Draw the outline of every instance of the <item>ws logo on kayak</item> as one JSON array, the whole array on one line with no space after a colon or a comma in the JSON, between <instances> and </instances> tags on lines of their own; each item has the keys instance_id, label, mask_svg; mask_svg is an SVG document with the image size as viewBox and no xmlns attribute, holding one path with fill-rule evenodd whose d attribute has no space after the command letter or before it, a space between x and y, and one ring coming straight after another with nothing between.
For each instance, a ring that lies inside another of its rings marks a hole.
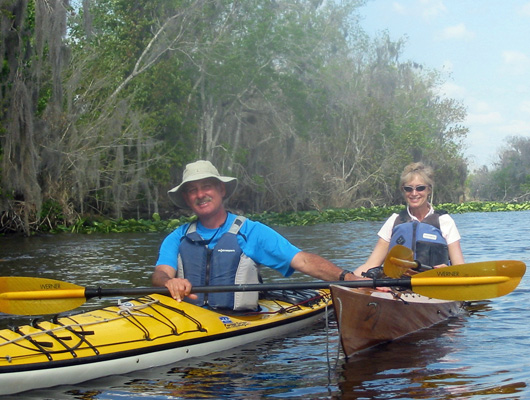
<instances>
[{"instance_id":1,"label":"ws logo on kayak","mask_svg":"<svg viewBox=\"0 0 530 400\"><path fill-rule=\"evenodd\" d=\"M224 324L227 329L240 327L244 326L249 325L249 323L244 321L233 322L229 317L225 316L220 316L219 318L222 323Z\"/></svg>"}]
</instances>

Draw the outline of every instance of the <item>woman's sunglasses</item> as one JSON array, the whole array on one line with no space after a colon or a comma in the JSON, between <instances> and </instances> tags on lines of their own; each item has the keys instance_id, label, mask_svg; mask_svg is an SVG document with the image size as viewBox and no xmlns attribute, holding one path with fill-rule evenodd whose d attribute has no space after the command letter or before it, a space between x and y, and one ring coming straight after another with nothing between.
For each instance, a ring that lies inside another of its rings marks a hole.
<instances>
[{"instance_id":1,"label":"woman's sunglasses","mask_svg":"<svg viewBox=\"0 0 530 400\"><path fill-rule=\"evenodd\" d=\"M408 193L410 193L414 191L415 189L417 192L421 192L427 189L428 186L426 185L419 185L415 187L409 186L403 186L403 190Z\"/></svg>"}]
</instances>

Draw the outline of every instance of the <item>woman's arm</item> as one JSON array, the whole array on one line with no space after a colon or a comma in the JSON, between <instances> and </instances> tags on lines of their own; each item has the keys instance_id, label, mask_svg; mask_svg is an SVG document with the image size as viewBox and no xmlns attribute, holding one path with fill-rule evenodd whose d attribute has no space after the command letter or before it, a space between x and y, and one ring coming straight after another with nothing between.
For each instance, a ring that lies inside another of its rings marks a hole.
<instances>
[{"instance_id":1,"label":"woman's arm","mask_svg":"<svg viewBox=\"0 0 530 400\"><path fill-rule=\"evenodd\" d=\"M456 265L463 264L465 263L463 254L460 243L460 240L457 241L452 243L448 245L449 257L452 265Z\"/></svg>"}]
</instances>

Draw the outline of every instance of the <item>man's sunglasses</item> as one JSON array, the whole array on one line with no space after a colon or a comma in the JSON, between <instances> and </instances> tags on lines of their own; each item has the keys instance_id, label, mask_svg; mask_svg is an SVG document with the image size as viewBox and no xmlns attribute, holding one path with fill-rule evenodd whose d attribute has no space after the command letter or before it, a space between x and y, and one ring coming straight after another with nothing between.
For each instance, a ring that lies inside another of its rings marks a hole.
<instances>
[{"instance_id":1,"label":"man's sunglasses","mask_svg":"<svg viewBox=\"0 0 530 400\"><path fill-rule=\"evenodd\" d=\"M428 186L426 185L419 185L415 187L409 186L403 186L403 190L408 193L410 193L414 191L415 189L417 192L421 192L427 189Z\"/></svg>"}]
</instances>

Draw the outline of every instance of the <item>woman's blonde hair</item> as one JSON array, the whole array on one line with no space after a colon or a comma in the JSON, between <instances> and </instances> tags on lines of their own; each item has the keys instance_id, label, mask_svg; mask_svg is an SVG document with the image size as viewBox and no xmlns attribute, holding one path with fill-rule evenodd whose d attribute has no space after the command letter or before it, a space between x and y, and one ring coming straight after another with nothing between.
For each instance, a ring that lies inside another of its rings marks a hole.
<instances>
[{"instance_id":1,"label":"woman's blonde hair","mask_svg":"<svg viewBox=\"0 0 530 400\"><path fill-rule=\"evenodd\" d=\"M434 185L434 174L433 169L429 166L424 165L422 162L415 162L406 166L403 171L401 175L400 182L401 189L406 183L411 181L416 176L420 177L426 184L430 186L431 190L433 189Z\"/></svg>"}]
</instances>

